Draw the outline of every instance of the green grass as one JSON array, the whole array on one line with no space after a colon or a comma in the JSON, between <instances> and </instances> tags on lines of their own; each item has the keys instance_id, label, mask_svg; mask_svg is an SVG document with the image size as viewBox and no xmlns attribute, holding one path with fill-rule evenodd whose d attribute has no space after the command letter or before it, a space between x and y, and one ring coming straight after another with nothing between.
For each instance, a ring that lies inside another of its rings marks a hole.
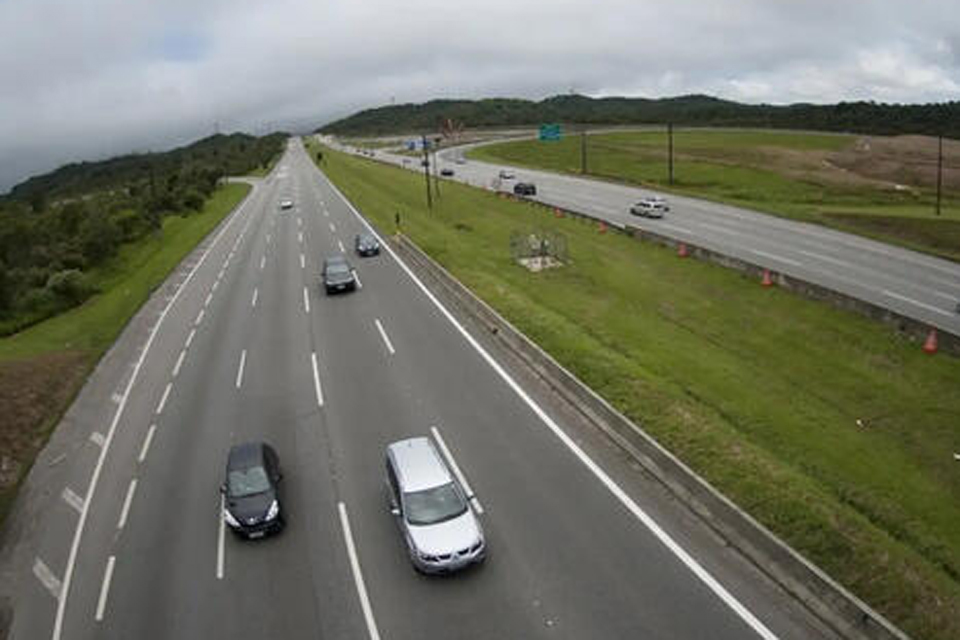
<instances>
[{"instance_id":1,"label":"green grass","mask_svg":"<svg viewBox=\"0 0 960 640\"><path fill-rule=\"evenodd\" d=\"M895 336L882 324L777 290L768 290L734 272L699 262L678 260L673 252L614 233L600 235L595 226L573 219L556 219L544 208L501 200L479 190L446 182L438 208L425 212L421 181L408 172L326 150L324 170L379 229L392 233L394 213L401 210L406 234L536 342L769 528L916 637L943 639L960 637L960 474L952 457L960 438L960 360L925 356L917 345ZM512 263L509 246L511 232L550 229L566 235L571 259L566 267L534 275Z\"/></svg>"},{"instance_id":2,"label":"green grass","mask_svg":"<svg viewBox=\"0 0 960 640\"><path fill-rule=\"evenodd\" d=\"M854 136L756 131L693 130L675 132L675 182L670 186L666 159L667 137L662 131L625 132L587 136L588 173L596 177L639 184L788 217L837 227L955 259L960 259L960 244L928 243L913 237L911 220L906 220L897 228L878 232L870 222L839 224L827 214L859 214L865 216L899 216L910 219L933 219L933 195L929 189L898 191L823 165L830 152L840 152L854 143ZM559 142L514 141L472 149L467 155L486 162L515 164L574 174L581 173L580 139L570 135ZM945 200L939 225L951 236L960 233L960 197L952 192Z\"/></svg>"},{"instance_id":3,"label":"green grass","mask_svg":"<svg viewBox=\"0 0 960 640\"><path fill-rule=\"evenodd\" d=\"M7 338L0 339L0 361L28 357L48 352L68 349L88 351L96 358L111 345L127 322L147 299L154 288L161 284L176 266L245 196L250 189L249 185L233 183L219 188L207 202L202 212L184 217L174 216L165 218L162 233L122 247L118 255L103 266L91 272L90 280L101 292L80 306Z\"/></svg>"}]
</instances>

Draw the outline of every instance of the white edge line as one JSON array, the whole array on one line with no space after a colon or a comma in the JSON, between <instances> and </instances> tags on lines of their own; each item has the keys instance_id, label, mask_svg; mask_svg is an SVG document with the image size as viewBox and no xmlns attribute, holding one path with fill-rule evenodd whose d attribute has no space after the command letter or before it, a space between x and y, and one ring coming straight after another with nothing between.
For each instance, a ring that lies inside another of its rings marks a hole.
<instances>
[{"instance_id":1,"label":"white edge line","mask_svg":"<svg viewBox=\"0 0 960 640\"><path fill-rule=\"evenodd\" d=\"M395 354L395 350L379 319L375 319L375 324L390 354L393 355Z\"/></svg>"},{"instance_id":2,"label":"white edge line","mask_svg":"<svg viewBox=\"0 0 960 640\"><path fill-rule=\"evenodd\" d=\"M320 174L360 221L379 241L424 294L504 381L542 421L621 503L697 576L718 597L761 637L767 640L777 640L777 636L771 631L718 582L693 558L681 547L625 492L569 437L452 315L372 227L353 205L327 177L318 170Z\"/></svg>"},{"instance_id":3,"label":"white edge line","mask_svg":"<svg viewBox=\"0 0 960 640\"><path fill-rule=\"evenodd\" d=\"M186 353L186 349L182 349L180 353L174 367L172 371L172 377L177 377L179 373L183 363Z\"/></svg>"},{"instance_id":4,"label":"white edge line","mask_svg":"<svg viewBox=\"0 0 960 640\"><path fill-rule=\"evenodd\" d=\"M882 293L887 296L925 309L945 316L952 317L953 314L936 307L903 295L894 292L883 288Z\"/></svg>"},{"instance_id":5,"label":"white edge line","mask_svg":"<svg viewBox=\"0 0 960 640\"><path fill-rule=\"evenodd\" d=\"M216 576L218 580L222 580L224 576L224 559L225 553L224 544L225 532L225 519L224 515L225 507L224 503L225 499L221 492L220 503L220 518L218 534L217 560L216 567Z\"/></svg>"},{"instance_id":6,"label":"white edge line","mask_svg":"<svg viewBox=\"0 0 960 640\"><path fill-rule=\"evenodd\" d=\"M373 613L369 597L367 593L355 545L353 539L346 507L343 502L338 502L338 508L346 547L358 595L360 601L370 640L380 640L380 636Z\"/></svg>"},{"instance_id":7,"label":"white edge line","mask_svg":"<svg viewBox=\"0 0 960 640\"><path fill-rule=\"evenodd\" d=\"M243 348L241 355L237 372L235 383L237 389L241 388L242 384L246 358L247 351Z\"/></svg>"},{"instance_id":8,"label":"white edge line","mask_svg":"<svg viewBox=\"0 0 960 640\"><path fill-rule=\"evenodd\" d=\"M132 478L128 488L117 525L117 529L124 529L137 485L137 478Z\"/></svg>"},{"instance_id":9,"label":"white edge line","mask_svg":"<svg viewBox=\"0 0 960 640\"><path fill-rule=\"evenodd\" d=\"M802 266L802 263L798 261L761 250L754 249L750 249L751 252L757 255L773 260L798 267Z\"/></svg>"},{"instance_id":10,"label":"white edge line","mask_svg":"<svg viewBox=\"0 0 960 640\"><path fill-rule=\"evenodd\" d=\"M431 426L431 432L448 464L457 478L465 492L468 499L473 505L476 512L481 515L483 514L483 508L455 460L436 426Z\"/></svg>"},{"instance_id":11,"label":"white edge line","mask_svg":"<svg viewBox=\"0 0 960 640\"><path fill-rule=\"evenodd\" d=\"M138 462L142 463L146 458L148 452L156 429L156 424L151 424L149 428L146 436L143 443L140 453L138 457Z\"/></svg>"},{"instance_id":12,"label":"white edge line","mask_svg":"<svg viewBox=\"0 0 960 640\"><path fill-rule=\"evenodd\" d=\"M315 385L315 389L318 406L322 407L324 403L319 374L317 358L316 354L314 351L311 355L312 363L312 367Z\"/></svg>"},{"instance_id":13,"label":"white edge line","mask_svg":"<svg viewBox=\"0 0 960 640\"><path fill-rule=\"evenodd\" d=\"M115 556L111 555L108 559L105 569L95 615L95 621L102 621L106 605L115 564Z\"/></svg>"},{"instance_id":14,"label":"white edge line","mask_svg":"<svg viewBox=\"0 0 960 640\"><path fill-rule=\"evenodd\" d=\"M63 621L77 555L81 541L90 504L96 490L104 462L130 393L160 327L169 311L203 264L210 252L219 242L222 237L247 208L247 204L253 200L253 191L250 196L241 203L212 241L161 313L149 336L131 375L112 421L91 478L83 511L76 526L69 553L57 607L52 634L52 640L60 640L63 626Z\"/></svg>"}]
</instances>

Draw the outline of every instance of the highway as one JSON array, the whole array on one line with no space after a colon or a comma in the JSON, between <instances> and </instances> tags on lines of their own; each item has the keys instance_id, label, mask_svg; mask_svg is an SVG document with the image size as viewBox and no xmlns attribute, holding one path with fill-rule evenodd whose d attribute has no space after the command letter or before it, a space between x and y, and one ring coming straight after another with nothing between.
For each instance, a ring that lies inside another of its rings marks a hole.
<instances>
[{"instance_id":1,"label":"highway","mask_svg":"<svg viewBox=\"0 0 960 640\"><path fill-rule=\"evenodd\" d=\"M439 151L440 166L455 170L454 180L464 181L476 186L511 191L515 181L535 182L538 192L532 200L585 213L621 227L627 224L708 249L860 299L956 335L960 335L960 264L821 226L789 220L741 208L619 184L506 165L496 165L465 158L465 151L476 144ZM630 215L630 205L649 195L664 195L672 208L661 221ZM414 170L420 170L418 159L377 150L376 158ZM516 180L497 180L501 169L508 169L516 175ZM463 157L464 165L454 162ZM327 145L335 141L324 137Z\"/></svg>"},{"instance_id":2,"label":"highway","mask_svg":"<svg viewBox=\"0 0 960 640\"><path fill-rule=\"evenodd\" d=\"M102 362L40 458L22 499L39 501L21 542L12 638L18 640L262 638L412 639L485 638L801 639L834 637L811 614L729 547L525 369L454 318L389 250L364 260L350 254L353 240L366 224L311 162L298 139L293 140L277 167L183 267ZM383 451L390 441L417 435L441 438L477 494L490 554L484 564L450 577L424 577L413 571L386 502ZM219 488L229 446L259 438L275 447L283 465L287 529L263 541L238 541L222 525ZM321 259L344 251L363 285L356 293L327 297L318 285ZM278 209L282 198L294 199L293 210ZM543 182L548 198L554 183Z\"/></svg>"}]
</instances>

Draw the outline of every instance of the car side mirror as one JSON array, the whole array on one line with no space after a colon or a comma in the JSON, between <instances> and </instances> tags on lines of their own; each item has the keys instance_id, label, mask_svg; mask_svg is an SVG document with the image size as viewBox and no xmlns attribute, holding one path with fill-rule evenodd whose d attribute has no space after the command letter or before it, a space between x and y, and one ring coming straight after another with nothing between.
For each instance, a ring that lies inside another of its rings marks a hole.
<instances>
[{"instance_id":1,"label":"car side mirror","mask_svg":"<svg viewBox=\"0 0 960 640\"><path fill-rule=\"evenodd\" d=\"M400 516L400 510L399 508L395 506L391 506L390 511L391 515L398 517Z\"/></svg>"}]
</instances>

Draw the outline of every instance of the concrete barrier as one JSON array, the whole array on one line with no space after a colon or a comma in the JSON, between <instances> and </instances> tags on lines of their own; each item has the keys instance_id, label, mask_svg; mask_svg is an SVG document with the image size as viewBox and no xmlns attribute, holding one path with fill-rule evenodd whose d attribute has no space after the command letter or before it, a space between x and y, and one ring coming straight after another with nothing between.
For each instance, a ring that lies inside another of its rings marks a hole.
<instances>
[{"instance_id":1,"label":"concrete barrier","mask_svg":"<svg viewBox=\"0 0 960 640\"><path fill-rule=\"evenodd\" d=\"M844 637L875 640L908 640L907 636L887 620L783 542L715 489L639 427L579 380L470 291L404 236L396 236L389 241L411 268L454 312L467 317L487 330L497 342L515 354L568 403L604 432L735 548L802 603L814 614Z\"/></svg>"}]
</instances>

